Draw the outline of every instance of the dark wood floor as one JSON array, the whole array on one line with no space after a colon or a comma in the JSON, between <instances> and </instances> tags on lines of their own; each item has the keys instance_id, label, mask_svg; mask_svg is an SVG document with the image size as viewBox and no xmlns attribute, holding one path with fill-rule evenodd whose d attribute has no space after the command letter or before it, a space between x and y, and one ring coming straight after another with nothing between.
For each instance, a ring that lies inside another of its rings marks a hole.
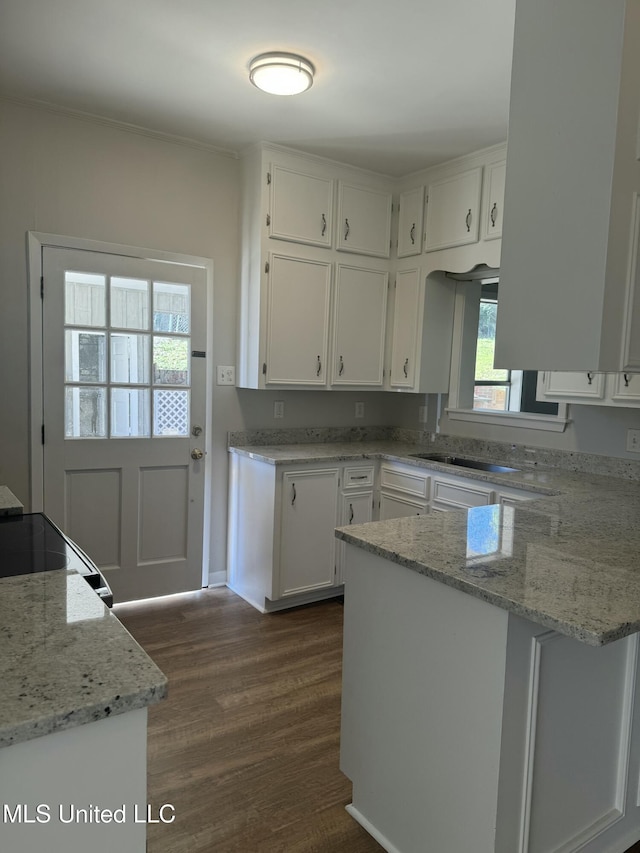
<instances>
[{"instance_id":1,"label":"dark wood floor","mask_svg":"<svg viewBox=\"0 0 640 853\"><path fill-rule=\"evenodd\" d=\"M382 849L343 809L350 800L351 786L338 767L343 608L336 600L267 616L259 613L227 589L213 589L190 596L115 608L118 617L169 678L169 698L149 710L148 796L155 809L166 802L176 806L176 822L148 826L148 853L379 853Z\"/></svg>"}]
</instances>

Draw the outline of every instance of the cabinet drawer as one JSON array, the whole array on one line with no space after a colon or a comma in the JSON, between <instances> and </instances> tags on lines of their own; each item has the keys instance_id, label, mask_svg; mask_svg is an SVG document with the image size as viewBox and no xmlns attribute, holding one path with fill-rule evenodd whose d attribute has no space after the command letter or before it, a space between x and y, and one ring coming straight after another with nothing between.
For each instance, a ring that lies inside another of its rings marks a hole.
<instances>
[{"instance_id":1,"label":"cabinet drawer","mask_svg":"<svg viewBox=\"0 0 640 853\"><path fill-rule=\"evenodd\" d=\"M491 504L493 500L494 493L492 489L484 487L434 478L433 485L433 497L434 503L456 507L462 507L466 508Z\"/></svg>"},{"instance_id":2,"label":"cabinet drawer","mask_svg":"<svg viewBox=\"0 0 640 853\"><path fill-rule=\"evenodd\" d=\"M344 469L343 489L355 487L373 486L374 480L374 466L369 467L348 467Z\"/></svg>"},{"instance_id":3,"label":"cabinet drawer","mask_svg":"<svg viewBox=\"0 0 640 853\"><path fill-rule=\"evenodd\" d=\"M429 477L409 470L383 465L381 468L381 487L396 490L427 500L429 491Z\"/></svg>"}]
</instances>

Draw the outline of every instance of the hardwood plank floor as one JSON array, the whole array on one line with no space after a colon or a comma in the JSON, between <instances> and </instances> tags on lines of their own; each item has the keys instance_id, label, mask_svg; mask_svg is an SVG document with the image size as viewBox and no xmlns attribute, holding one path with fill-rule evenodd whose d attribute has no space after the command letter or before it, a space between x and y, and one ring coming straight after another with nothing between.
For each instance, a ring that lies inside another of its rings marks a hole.
<instances>
[{"instance_id":1,"label":"hardwood plank floor","mask_svg":"<svg viewBox=\"0 0 640 853\"><path fill-rule=\"evenodd\" d=\"M264 616L224 587L192 595L115 608L121 621L169 678L169 698L149 709L148 797L155 810L165 802L176 806L175 823L149 825L147 853L379 853L383 849L343 810L351 796L351 785L338 769L343 607L336 600Z\"/></svg>"}]
</instances>

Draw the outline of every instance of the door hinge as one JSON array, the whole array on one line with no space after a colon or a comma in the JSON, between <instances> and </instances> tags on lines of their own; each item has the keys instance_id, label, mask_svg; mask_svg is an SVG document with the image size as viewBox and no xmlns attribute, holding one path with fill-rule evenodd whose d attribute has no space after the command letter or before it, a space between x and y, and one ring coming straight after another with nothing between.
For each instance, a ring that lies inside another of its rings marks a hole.
<instances>
[{"instance_id":1,"label":"door hinge","mask_svg":"<svg viewBox=\"0 0 640 853\"><path fill-rule=\"evenodd\" d=\"M43 299L44 293L44 278L45 277L41 276L40 283L40 293L41 299Z\"/></svg>"},{"instance_id":2,"label":"door hinge","mask_svg":"<svg viewBox=\"0 0 640 853\"><path fill-rule=\"evenodd\" d=\"M267 371L267 366L266 362L264 362L262 367L262 371L263 375L266 375Z\"/></svg>"},{"instance_id":3,"label":"door hinge","mask_svg":"<svg viewBox=\"0 0 640 853\"><path fill-rule=\"evenodd\" d=\"M267 178L267 185L270 185L271 183L271 173L269 172L268 171L266 176Z\"/></svg>"},{"instance_id":4,"label":"door hinge","mask_svg":"<svg viewBox=\"0 0 640 853\"><path fill-rule=\"evenodd\" d=\"M270 214L267 214L266 217L266 225L269 226L270 226L271 219Z\"/></svg>"},{"instance_id":5,"label":"door hinge","mask_svg":"<svg viewBox=\"0 0 640 853\"><path fill-rule=\"evenodd\" d=\"M270 267L268 260L266 263L265 261L265 273L269 273Z\"/></svg>"},{"instance_id":6,"label":"door hinge","mask_svg":"<svg viewBox=\"0 0 640 853\"><path fill-rule=\"evenodd\" d=\"M45 443L45 426L43 423L41 426L41 442L43 446Z\"/></svg>"}]
</instances>

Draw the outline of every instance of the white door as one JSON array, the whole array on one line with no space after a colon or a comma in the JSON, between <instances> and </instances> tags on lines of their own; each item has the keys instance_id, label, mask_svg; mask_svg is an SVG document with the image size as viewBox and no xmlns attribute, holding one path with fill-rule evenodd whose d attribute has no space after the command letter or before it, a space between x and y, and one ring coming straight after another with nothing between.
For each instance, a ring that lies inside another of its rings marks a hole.
<instances>
[{"instance_id":1,"label":"white door","mask_svg":"<svg viewBox=\"0 0 640 853\"><path fill-rule=\"evenodd\" d=\"M118 602L200 588L202 584L204 457L196 459L205 442L206 272L201 268L86 251L43 248L44 511L87 552L103 571Z\"/></svg>"}]
</instances>

